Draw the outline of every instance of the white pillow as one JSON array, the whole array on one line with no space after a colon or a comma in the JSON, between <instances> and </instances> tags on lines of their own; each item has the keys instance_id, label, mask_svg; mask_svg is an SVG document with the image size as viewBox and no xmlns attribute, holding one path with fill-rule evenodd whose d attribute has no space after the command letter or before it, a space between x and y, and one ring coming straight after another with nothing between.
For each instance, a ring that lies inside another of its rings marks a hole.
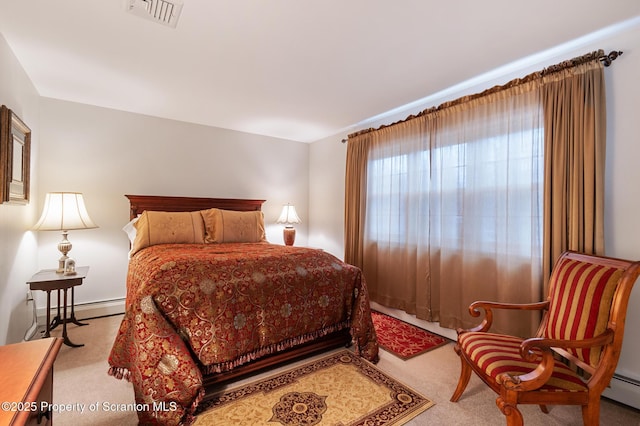
<instances>
[{"instance_id":1,"label":"white pillow","mask_svg":"<svg viewBox=\"0 0 640 426\"><path fill-rule=\"evenodd\" d=\"M139 215L135 218L126 224L122 229L127 235L131 245L132 247L135 240L136 234L136 229L134 225L138 220L139 219Z\"/></svg>"}]
</instances>

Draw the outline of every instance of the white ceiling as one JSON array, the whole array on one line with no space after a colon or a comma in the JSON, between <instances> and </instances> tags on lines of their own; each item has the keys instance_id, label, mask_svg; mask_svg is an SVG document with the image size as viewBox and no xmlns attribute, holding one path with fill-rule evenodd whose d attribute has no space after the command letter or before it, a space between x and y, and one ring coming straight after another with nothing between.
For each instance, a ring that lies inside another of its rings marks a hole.
<instances>
[{"instance_id":1,"label":"white ceiling","mask_svg":"<svg viewBox=\"0 0 640 426\"><path fill-rule=\"evenodd\" d=\"M542 0L532 1L507 0L186 0L176 29L145 20L126 12L125 0L0 0L0 31L42 96L304 142L310 142L354 128L369 118L433 94L488 71L639 15L640 0Z\"/></svg>"}]
</instances>

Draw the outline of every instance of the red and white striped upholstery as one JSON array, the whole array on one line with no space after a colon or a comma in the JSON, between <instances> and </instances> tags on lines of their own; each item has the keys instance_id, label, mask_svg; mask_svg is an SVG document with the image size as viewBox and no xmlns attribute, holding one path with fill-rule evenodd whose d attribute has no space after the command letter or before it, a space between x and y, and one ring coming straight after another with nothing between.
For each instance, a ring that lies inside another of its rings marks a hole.
<instances>
[{"instance_id":1,"label":"red and white striped upholstery","mask_svg":"<svg viewBox=\"0 0 640 426\"><path fill-rule=\"evenodd\" d=\"M608 323L613 297L623 271L610 266L600 265L569 259L563 259L554 269L550 282L550 310L548 314L548 321L540 337L552 339L573 340L580 340L594 337L604 332ZM602 347L595 347L586 349L566 349L572 354L585 363L595 367L599 363Z\"/></svg>"},{"instance_id":2,"label":"red and white striped upholstery","mask_svg":"<svg viewBox=\"0 0 640 426\"><path fill-rule=\"evenodd\" d=\"M520 354L520 345L524 339L516 337L505 335L482 332L468 332L460 335L458 341L463 352L467 354L471 361L495 381L500 373L508 373L515 376L528 373L536 368L541 356L536 359L536 363L524 360ZM585 384L577 374L561 362L557 361L551 379L539 390L556 392L563 391L579 392L588 390Z\"/></svg>"}]
</instances>

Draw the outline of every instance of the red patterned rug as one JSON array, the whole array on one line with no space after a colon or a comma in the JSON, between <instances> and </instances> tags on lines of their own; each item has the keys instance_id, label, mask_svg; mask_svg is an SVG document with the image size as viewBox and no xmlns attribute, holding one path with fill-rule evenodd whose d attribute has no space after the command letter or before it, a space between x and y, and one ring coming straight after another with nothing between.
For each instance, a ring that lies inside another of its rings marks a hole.
<instances>
[{"instance_id":1,"label":"red patterned rug","mask_svg":"<svg viewBox=\"0 0 640 426\"><path fill-rule=\"evenodd\" d=\"M421 354L450 342L447 338L437 335L413 325L387 315L372 310L372 317L378 340L380 347L405 360Z\"/></svg>"}]
</instances>

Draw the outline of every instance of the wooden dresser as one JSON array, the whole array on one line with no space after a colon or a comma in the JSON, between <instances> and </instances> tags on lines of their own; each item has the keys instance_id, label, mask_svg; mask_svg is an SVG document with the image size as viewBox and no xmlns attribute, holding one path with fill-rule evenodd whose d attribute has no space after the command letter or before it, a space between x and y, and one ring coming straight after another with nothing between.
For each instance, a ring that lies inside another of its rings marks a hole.
<instances>
[{"instance_id":1,"label":"wooden dresser","mask_svg":"<svg viewBox=\"0 0 640 426\"><path fill-rule=\"evenodd\" d=\"M26 342L0 346L0 401L3 405L0 409L0 425L52 425L52 413L47 410L47 403L52 403L53 379L53 364L63 341L59 338L47 338Z\"/></svg>"}]
</instances>

